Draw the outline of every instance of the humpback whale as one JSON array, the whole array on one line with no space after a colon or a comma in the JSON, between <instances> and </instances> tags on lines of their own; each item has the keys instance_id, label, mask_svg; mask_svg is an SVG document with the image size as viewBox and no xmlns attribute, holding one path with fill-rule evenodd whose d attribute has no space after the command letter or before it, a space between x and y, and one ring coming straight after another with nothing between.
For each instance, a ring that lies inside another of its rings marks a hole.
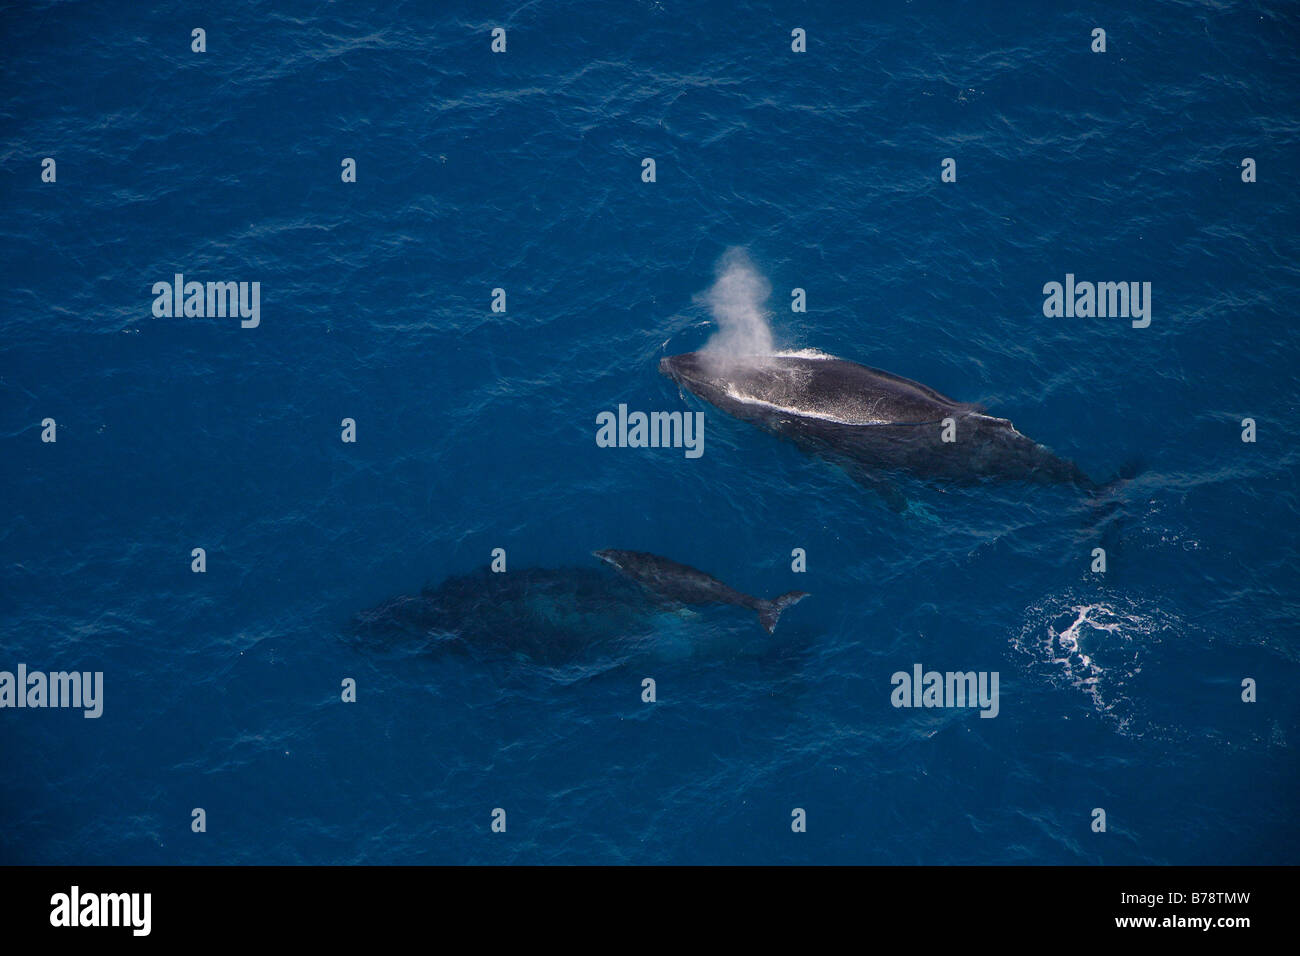
<instances>
[{"instance_id":1,"label":"humpback whale","mask_svg":"<svg viewBox=\"0 0 1300 956\"><path fill-rule=\"evenodd\" d=\"M705 351L663 357L659 370L685 388L729 414L795 442L803 450L826 457L844 466L855 479L884 493L892 507L900 501L882 478L890 472L900 472L959 483L998 479L1070 485L1092 493L1101 489L1077 466L1017 431L1009 420L989 415L979 406L953 400L924 385L890 373L817 352L784 353L734 357L715 355Z\"/></svg>"},{"instance_id":2,"label":"humpback whale","mask_svg":"<svg viewBox=\"0 0 1300 956\"><path fill-rule=\"evenodd\" d=\"M468 574L454 576L417 594L398 596L356 615L344 637L413 654L433 650L521 654L542 663L562 664L589 659L595 650L612 651L654 640L665 623L665 612L679 611L683 605L725 604L754 610L769 634L783 610L805 595L794 591L768 602L740 592L698 570L652 554L613 550L594 553L605 563L600 567L524 568L496 574L484 568Z\"/></svg>"},{"instance_id":3,"label":"humpback whale","mask_svg":"<svg viewBox=\"0 0 1300 956\"><path fill-rule=\"evenodd\" d=\"M783 610L808 596L806 592L791 591L770 600L763 600L736 590L698 569L646 552L607 549L593 552L595 556L663 598L683 605L732 605L755 611L762 627L771 635Z\"/></svg>"}]
</instances>

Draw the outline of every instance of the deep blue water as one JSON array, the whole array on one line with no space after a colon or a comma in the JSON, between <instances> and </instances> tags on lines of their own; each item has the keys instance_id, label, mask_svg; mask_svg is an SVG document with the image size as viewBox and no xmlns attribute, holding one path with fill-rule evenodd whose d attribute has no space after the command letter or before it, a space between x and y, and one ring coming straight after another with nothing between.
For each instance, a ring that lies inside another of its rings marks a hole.
<instances>
[{"instance_id":1,"label":"deep blue water","mask_svg":"<svg viewBox=\"0 0 1300 956\"><path fill-rule=\"evenodd\" d=\"M23 3L4 6L0 117L0 468L7 514L0 528L0 669L103 671L104 713L0 709L0 863L1297 863L1300 731L1295 420L1300 414L1296 168L1300 168L1300 19L1291 3L999 4L556 3L495 6L415 3ZM902 514L837 469L681 393L655 368L661 355L700 348L714 331L702 294L728 248L743 247L771 286L771 326L779 347L822 349L981 403L1100 478L1139 458L1145 469L1119 493L1122 518L1098 529L1074 492L1033 487L942 488L907 482ZM762 597L798 587L811 592L769 639L739 611L661 616L650 641L566 664L345 639L357 612L485 566L499 546L512 569L594 567L593 548L630 548L670 555ZM705 451L596 448L594 416L623 402L634 409L706 411ZM1000 712L894 709L889 675L912 667L999 672ZM1153 321L1044 317L1042 286L1069 273L1094 281L1151 281ZM261 320L153 317L151 287L179 272L194 280L261 282ZM1088 570L1095 546L1108 548L1105 576ZM507 53L490 52L492 27L507 28ZM192 548L207 549L207 573L190 572ZM191 53L191 28L207 29L207 52ZM790 51L792 28L807 30L808 53ZM342 158L357 159L357 183L341 183ZM808 572L791 573L791 549L807 550ZM790 311L792 288L807 289L807 313ZM942 158L957 159L957 182L940 182ZM342 679L357 680L358 702L340 702ZM357 443L340 441L341 419L356 419ZM641 702L642 678L657 680L658 702ZM507 809L507 833L489 831L495 807ZM1242 158L1257 160L1258 182L1242 183ZM207 810L207 833L190 832L194 807ZM1104 55L1088 49L1096 26L1108 31ZM1240 441L1244 417L1257 420L1258 442ZM794 807L807 810L807 833L790 831ZM641 182L642 158L657 160L657 182ZM1258 702L1240 701L1245 677L1258 681Z\"/></svg>"}]
</instances>

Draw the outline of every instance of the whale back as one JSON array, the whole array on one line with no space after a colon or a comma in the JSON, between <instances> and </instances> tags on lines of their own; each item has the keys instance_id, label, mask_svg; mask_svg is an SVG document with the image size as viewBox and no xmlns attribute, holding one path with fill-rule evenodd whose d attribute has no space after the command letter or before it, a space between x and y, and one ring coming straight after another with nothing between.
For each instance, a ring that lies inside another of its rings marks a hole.
<instances>
[{"instance_id":1,"label":"whale back","mask_svg":"<svg viewBox=\"0 0 1300 956\"><path fill-rule=\"evenodd\" d=\"M594 553L598 557L631 579L667 599L687 604L703 604L714 603L733 604L744 607L754 607L758 602L756 598L734 589L707 573L664 557L644 552L608 549Z\"/></svg>"},{"instance_id":2,"label":"whale back","mask_svg":"<svg viewBox=\"0 0 1300 956\"><path fill-rule=\"evenodd\" d=\"M728 398L735 402L753 404L773 413L783 413L848 425L914 425L936 423L946 417L980 411L977 406L958 402L920 383L880 370L837 358L779 355L730 364L717 370Z\"/></svg>"}]
</instances>

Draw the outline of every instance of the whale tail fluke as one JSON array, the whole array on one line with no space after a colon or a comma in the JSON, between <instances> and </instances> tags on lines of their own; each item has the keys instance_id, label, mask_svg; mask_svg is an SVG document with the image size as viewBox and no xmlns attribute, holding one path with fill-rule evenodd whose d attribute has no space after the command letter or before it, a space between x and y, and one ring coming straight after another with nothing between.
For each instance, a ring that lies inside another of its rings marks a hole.
<instances>
[{"instance_id":1,"label":"whale tail fluke","mask_svg":"<svg viewBox=\"0 0 1300 956\"><path fill-rule=\"evenodd\" d=\"M1132 459L1121 466L1113 479L1094 485L1090 488L1086 504L1089 514L1086 524L1086 533L1091 537L1099 537L1109 549L1118 545L1123 533L1127 511L1127 504L1124 492L1129 483L1146 469L1140 460Z\"/></svg>"},{"instance_id":2,"label":"whale tail fluke","mask_svg":"<svg viewBox=\"0 0 1300 956\"><path fill-rule=\"evenodd\" d=\"M781 595L769 601L761 601L757 608L757 612L760 624L768 634L772 634L783 611L808 596L808 592L792 591Z\"/></svg>"},{"instance_id":3,"label":"whale tail fluke","mask_svg":"<svg viewBox=\"0 0 1300 956\"><path fill-rule=\"evenodd\" d=\"M1139 459L1131 459L1120 466L1114 477L1105 482L1093 484L1088 490L1091 505L1103 516L1109 516L1120 508L1122 492L1129 483L1146 469L1144 465Z\"/></svg>"},{"instance_id":4,"label":"whale tail fluke","mask_svg":"<svg viewBox=\"0 0 1300 956\"><path fill-rule=\"evenodd\" d=\"M1119 467L1113 478L1102 482L1088 482L1082 486L1094 500L1103 500L1112 498L1130 482L1145 470L1145 464L1141 459L1134 458L1128 460Z\"/></svg>"},{"instance_id":5,"label":"whale tail fluke","mask_svg":"<svg viewBox=\"0 0 1300 956\"><path fill-rule=\"evenodd\" d=\"M1139 458L1133 458L1124 463L1119 469L1116 477L1104 487L1108 490L1116 490L1134 479L1144 472L1146 468L1145 462Z\"/></svg>"}]
</instances>

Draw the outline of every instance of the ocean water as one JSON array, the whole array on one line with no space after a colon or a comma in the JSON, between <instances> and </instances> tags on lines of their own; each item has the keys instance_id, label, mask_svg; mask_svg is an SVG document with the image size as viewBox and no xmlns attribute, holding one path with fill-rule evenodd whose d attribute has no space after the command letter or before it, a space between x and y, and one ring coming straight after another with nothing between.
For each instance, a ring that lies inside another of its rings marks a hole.
<instances>
[{"instance_id":1,"label":"ocean water","mask_svg":"<svg viewBox=\"0 0 1300 956\"><path fill-rule=\"evenodd\" d=\"M489 5L314 1L221 4L26 2L1 11L0 314L0 669L103 671L103 713L0 709L0 863L1298 863L1297 420L1300 410L1296 169L1300 166L1300 21L1292 3L1001 4L539 3ZM814 348L909 377L1001 415L1100 479L1141 461L1103 527L1076 493L1055 488L900 484L909 506L898 513L843 472L682 393L656 370L660 356L701 348L719 328L707 294L729 249L742 249L771 297L746 302L781 349ZM360 612L485 567L498 547L514 569L596 569L595 548L648 550L698 567L753 595L809 590L770 637L734 608L656 616L647 638L555 664L511 649L451 654L436 641L347 639ZM618 407L705 412L705 451L597 448L594 417ZM925 669L999 672L1000 712L891 707L892 673ZM178 273L202 281L260 281L260 320L153 317L153 285ZM1151 282L1151 322L1043 316L1044 283L1079 280ZM807 30L807 53L791 52L793 28ZM791 289L806 289L807 312L791 311Z\"/></svg>"}]
</instances>

